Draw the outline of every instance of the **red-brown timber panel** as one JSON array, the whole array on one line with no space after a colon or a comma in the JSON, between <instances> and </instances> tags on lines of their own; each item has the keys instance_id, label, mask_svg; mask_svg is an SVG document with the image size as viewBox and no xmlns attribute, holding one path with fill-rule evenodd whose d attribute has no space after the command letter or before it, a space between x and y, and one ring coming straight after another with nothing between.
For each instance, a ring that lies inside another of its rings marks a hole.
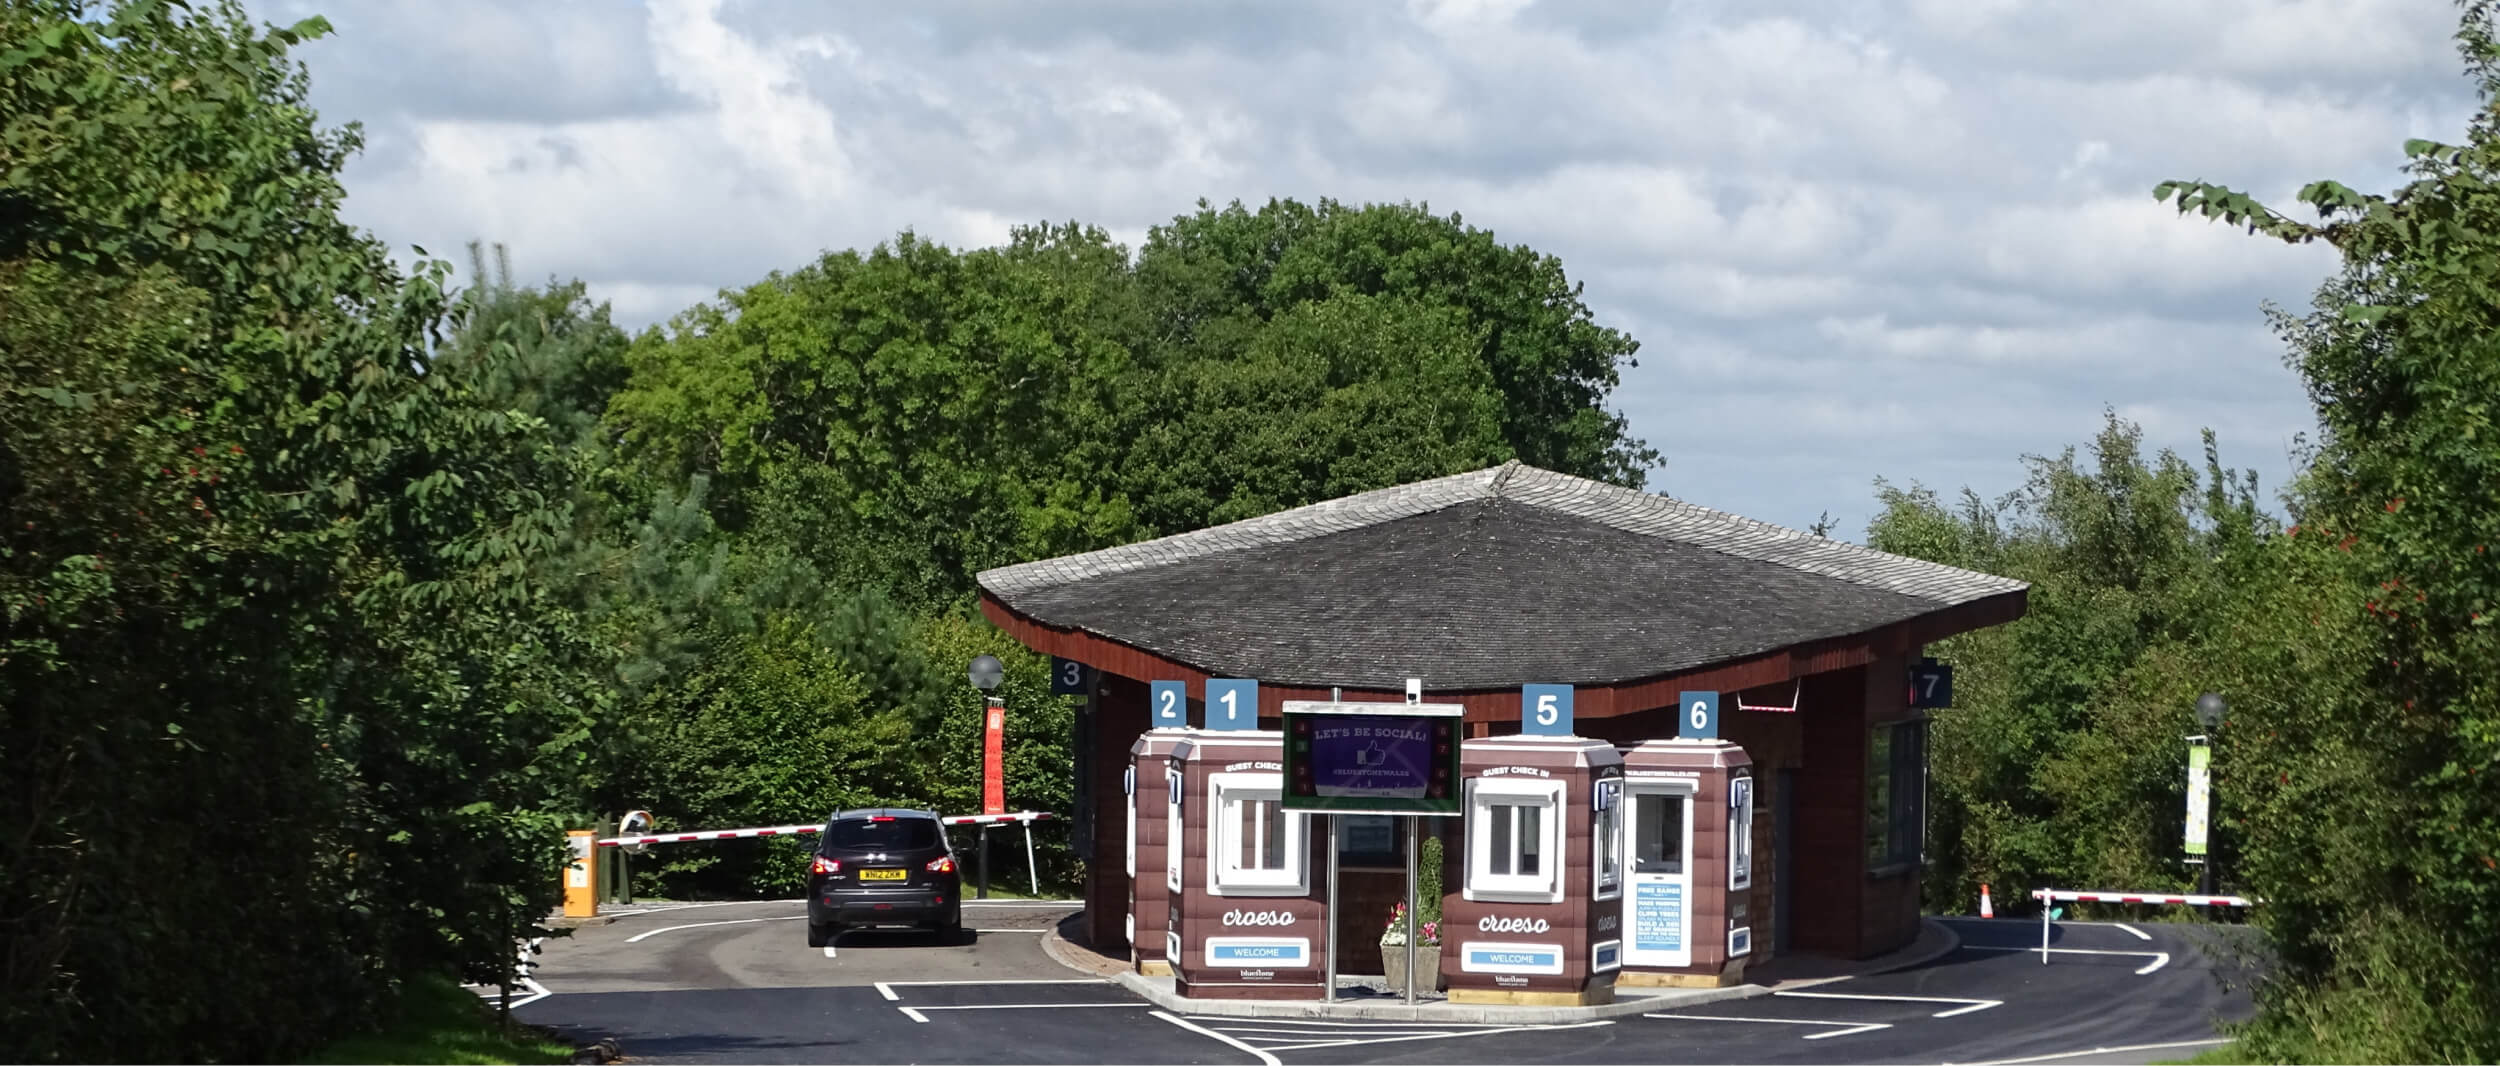
<instances>
[{"instance_id":1,"label":"red-brown timber panel","mask_svg":"<svg viewBox=\"0 0 2500 1066\"><path fill-rule=\"evenodd\" d=\"M1860 957L1866 842L1865 832L1866 680L1861 669L1807 678L1800 711L1802 732L1797 797L1794 809L1794 859L1798 881L1792 894L1795 949L1850 958Z\"/></svg>"}]
</instances>

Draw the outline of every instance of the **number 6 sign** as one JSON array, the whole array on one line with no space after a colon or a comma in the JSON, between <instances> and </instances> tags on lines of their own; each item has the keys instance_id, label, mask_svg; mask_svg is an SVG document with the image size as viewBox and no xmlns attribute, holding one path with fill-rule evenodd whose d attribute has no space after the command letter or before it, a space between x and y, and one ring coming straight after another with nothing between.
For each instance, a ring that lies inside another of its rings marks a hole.
<instances>
[{"instance_id":1,"label":"number 6 sign","mask_svg":"<svg viewBox=\"0 0 2500 1066\"><path fill-rule=\"evenodd\" d=\"M1558 684L1527 684L1522 689L1522 733L1529 735L1573 736L1573 686Z\"/></svg>"},{"instance_id":2,"label":"number 6 sign","mask_svg":"<svg viewBox=\"0 0 2500 1066\"><path fill-rule=\"evenodd\" d=\"M1679 694L1678 736L1684 739L1718 739L1718 697L1718 692L1686 691Z\"/></svg>"}]
</instances>

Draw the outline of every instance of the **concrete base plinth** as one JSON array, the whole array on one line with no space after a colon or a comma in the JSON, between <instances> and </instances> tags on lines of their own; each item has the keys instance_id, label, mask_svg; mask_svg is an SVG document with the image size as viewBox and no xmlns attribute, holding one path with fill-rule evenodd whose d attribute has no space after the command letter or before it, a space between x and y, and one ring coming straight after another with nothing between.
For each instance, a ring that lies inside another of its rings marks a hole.
<instances>
[{"instance_id":1,"label":"concrete base plinth","mask_svg":"<svg viewBox=\"0 0 2500 1066\"><path fill-rule=\"evenodd\" d=\"M1174 971L1168 960L1156 959L1152 960L1141 960L1136 965L1136 972L1148 977L1174 977Z\"/></svg>"},{"instance_id":2,"label":"concrete base plinth","mask_svg":"<svg viewBox=\"0 0 2500 1066\"><path fill-rule=\"evenodd\" d=\"M1615 1001L1614 985L1610 983L1572 992L1536 991L1472 988L1451 988L1447 994L1448 1002L1455 1004L1494 1004L1514 1006L1557 1007L1581 1007L1611 1004Z\"/></svg>"},{"instance_id":3,"label":"concrete base plinth","mask_svg":"<svg viewBox=\"0 0 2500 1066\"><path fill-rule=\"evenodd\" d=\"M1633 987L1708 988L1729 987L1744 983L1745 964L1741 960L1730 964L1718 974L1657 971L1624 970L1617 974L1616 984Z\"/></svg>"}]
</instances>

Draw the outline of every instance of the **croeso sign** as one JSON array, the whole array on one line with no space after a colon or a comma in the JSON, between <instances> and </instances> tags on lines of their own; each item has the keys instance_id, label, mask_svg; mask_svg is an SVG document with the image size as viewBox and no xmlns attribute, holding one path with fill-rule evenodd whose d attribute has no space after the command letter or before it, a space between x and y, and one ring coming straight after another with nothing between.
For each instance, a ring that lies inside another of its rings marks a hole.
<instances>
[{"instance_id":1,"label":"croeso sign","mask_svg":"<svg viewBox=\"0 0 2500 1066\"><path fill-rule=\"evenodd\" d=\"M1224 926L1289 926L1295 924L1296 919L1293 913L1286 911L1253 911L1231 910L1223 915L1221 921Z\"/></svg>"}]
</instances>

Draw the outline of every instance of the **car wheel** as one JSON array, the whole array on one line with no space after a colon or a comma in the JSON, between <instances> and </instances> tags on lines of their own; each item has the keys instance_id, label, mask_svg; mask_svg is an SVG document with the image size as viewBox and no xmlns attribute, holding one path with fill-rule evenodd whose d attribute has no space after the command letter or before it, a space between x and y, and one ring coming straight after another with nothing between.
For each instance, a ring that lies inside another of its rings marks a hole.
<instances>
[{"instance_id":1,"label":"car wheel","mask_svg":"<svg viewBox=\"0 0 2500 1066\"><path fill-rule=\"evenodd\" d=\"M828 946L839 934L838 927L810 922L808 926L808 946L812 948L822 948Z\"/></svg>"},{"instance_id":2,"label":"car wheel","mask_svg":"<svg viewBox=\"0 0 2500 1066\"><path fill-rule=\"evenodd\" d=\"M963 932L960 907L958 906L950 909L938 925L938 931L942 939L951 942L960 939Z\"/></svg>"}]
</instances>

